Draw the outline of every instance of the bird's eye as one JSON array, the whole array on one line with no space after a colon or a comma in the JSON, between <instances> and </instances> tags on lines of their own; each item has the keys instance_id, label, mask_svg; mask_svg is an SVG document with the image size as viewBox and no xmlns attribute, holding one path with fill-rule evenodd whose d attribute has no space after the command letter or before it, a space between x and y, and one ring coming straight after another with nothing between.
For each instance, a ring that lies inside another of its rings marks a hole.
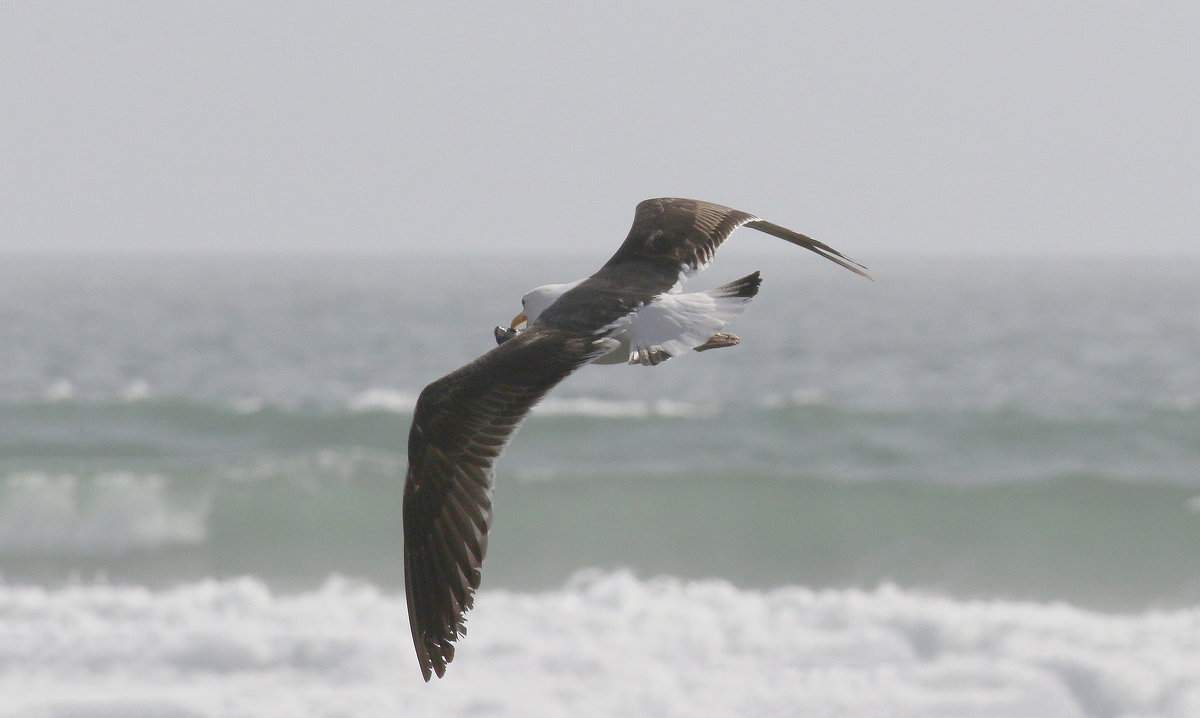
<instances>
[{"instance_id":1,"label":"bird's eye","mask_svg":"<svg viewBox=\"0 0 1200 718\"><path fill-rule=\"evenodd\" d=\"M523 297L521 300L522 307L525 307L526 305L526 301Z\"/></svg>"}]
</instances>

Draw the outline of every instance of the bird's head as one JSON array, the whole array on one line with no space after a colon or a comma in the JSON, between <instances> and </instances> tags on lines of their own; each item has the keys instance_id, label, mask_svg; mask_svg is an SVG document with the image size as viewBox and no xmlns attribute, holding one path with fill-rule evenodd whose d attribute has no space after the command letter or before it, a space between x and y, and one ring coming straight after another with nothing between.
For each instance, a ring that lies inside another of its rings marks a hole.
<instances>
[{"instance_id":1,"label":"bird's head","mask_svg":"<svg viewBox=\"0 0 1200 718\"><path fill-rule=\"evenodd\" d=\"M527 326L534 321L551 305L560 297L583 280L569 283L545 285L529 291L521 299L522 311L515 316L508 327L497 326L493 331L498 345L519 334L522 324Z\"/></svg>"}]
</instances>

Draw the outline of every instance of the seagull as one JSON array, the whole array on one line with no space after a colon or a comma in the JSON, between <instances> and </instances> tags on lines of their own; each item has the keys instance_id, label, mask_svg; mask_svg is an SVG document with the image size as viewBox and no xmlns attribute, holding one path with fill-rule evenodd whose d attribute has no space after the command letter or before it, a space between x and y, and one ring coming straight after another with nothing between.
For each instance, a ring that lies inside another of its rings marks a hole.
<instances>
[{"instance_id":1,"label":"seagull","mask_svg":"<svg viewBox=\"0 0 1200 718\"><path fill-rule=\"evenodd\" d=\"M425 387L416 404L408 442L408 467L403 495L405 587L412 637L424 681L443 676L454 655L455 643L465 632L465 618L479 586L491 523L494 463L527 414L556 384L587 363L618 363L653 366L689 350L703 351L737 345L738 337L721 331L757 293L762 280L758 272L705 292L681 293L682 281L708 265L718 247L740 226L750 227L812 251L870 280L865 267L824 244L745 212L700 200L659 197L638 203L631 231L612 257L594 275L575 282L537 287L522 298L522 310L507 327L495 327L497 347Z\"/></svg>"}]
</instances>

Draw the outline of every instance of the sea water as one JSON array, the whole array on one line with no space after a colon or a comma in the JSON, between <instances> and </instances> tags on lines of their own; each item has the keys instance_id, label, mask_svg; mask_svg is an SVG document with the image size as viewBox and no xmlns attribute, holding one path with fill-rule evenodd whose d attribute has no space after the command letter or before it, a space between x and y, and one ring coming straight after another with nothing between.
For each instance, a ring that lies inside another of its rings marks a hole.
<instances>
[{"instance_id":1,"label":"sea water","mask_svg":"<svg viewBox=\"0 0 1200 718\"><path fill-rule=\"evenodd\" d=\"M813 258L785 254L787 262L740 257L701 276L707 287L763 268L764 289L733 327L741 346L673 359L658 367L588 367L567 380L534 412L498 465L494 525L476 608L445 679L424 685L413 657L403 593L400 512L408 424L421 387L493 346L491 327L519 312L519 295L537 284L575 279L594 269L595 258L5 258L0 274L0 716L337 716L450 715L1195 716L1200 708L1200 261L960 258L871 260L875 285Z\"/></svg>"}]
</instances>

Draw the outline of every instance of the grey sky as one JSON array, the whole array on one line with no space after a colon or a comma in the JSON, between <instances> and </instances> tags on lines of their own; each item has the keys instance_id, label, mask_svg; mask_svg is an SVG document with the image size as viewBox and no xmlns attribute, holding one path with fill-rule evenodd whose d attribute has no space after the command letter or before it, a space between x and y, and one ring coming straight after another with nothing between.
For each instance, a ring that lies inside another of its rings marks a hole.
<instances>
[{"instance_id":1,"label":"grey sky","mask_svg":"<svg viewBox=\"0 0 1200 718\"><path fill-rule=\"evenodd\" d=\"M155 2L0 2L0 251L320 251L509 250L608 253L622 237L638 199L663 195L690 196L730 204L823 239L870 264L872 254L904 252L1200 252L1200 3L1013 2L535 3L331 3Z\"/></svg>"}]
</instances>

